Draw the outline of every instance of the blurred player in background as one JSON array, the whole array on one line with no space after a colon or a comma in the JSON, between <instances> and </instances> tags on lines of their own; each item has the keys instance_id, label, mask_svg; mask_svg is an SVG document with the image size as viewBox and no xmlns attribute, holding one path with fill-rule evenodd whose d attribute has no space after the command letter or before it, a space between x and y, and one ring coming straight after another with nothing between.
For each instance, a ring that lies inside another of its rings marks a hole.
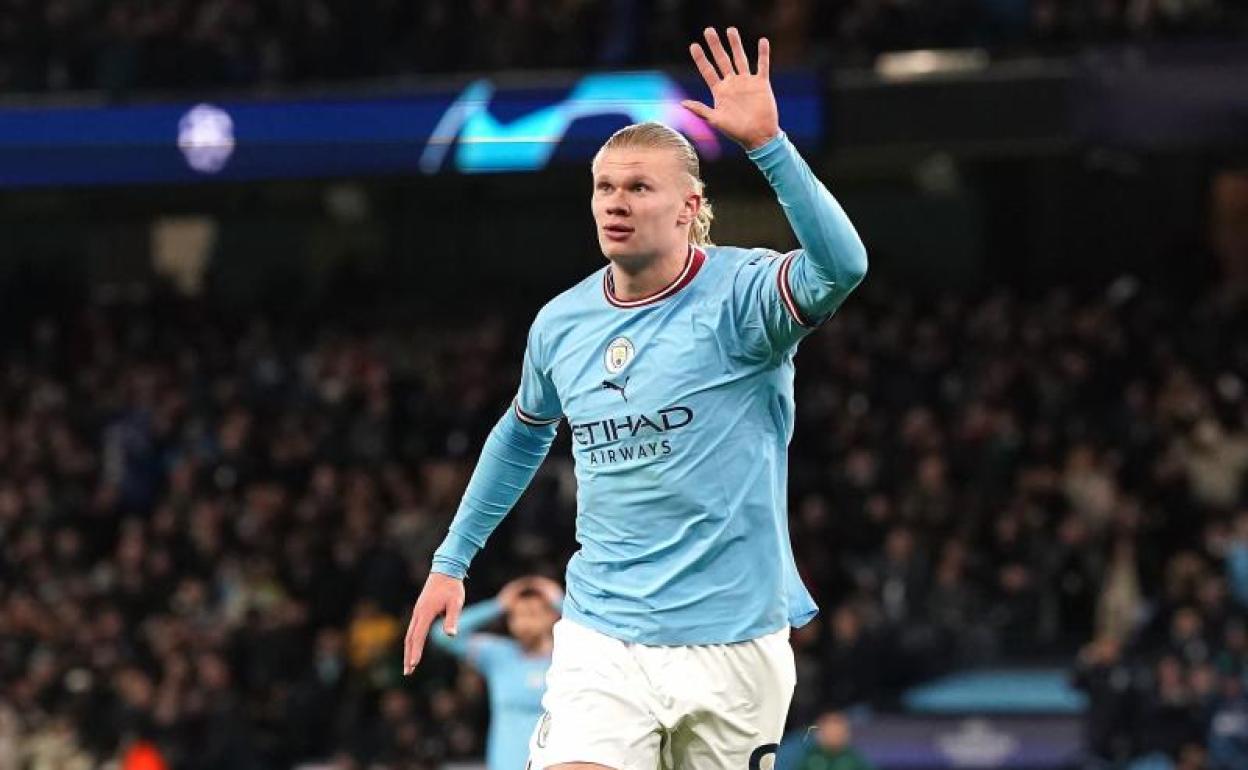
<instances>
[{"instance_id":1,"label":"blurred player in background","mask_svg":"<svg viewBox=\"0 0 1248 770\"><path fill-rule=\"evenodd\" d=\"M847 216L782 132L769 77L769 43L760 39L756 72L751 70L738 30L728 29L729 54L715 30L705 30L707 48L692 44L690 54L712 92L714 107L686 100L683 105L742 146L772 186L802 248L784 256L768 250L712 246L698 158L688 141L667 126L651 123L625 127L610 138L593 161L592 209L600 247L610 264L544 306L530 329L518 396L492 432L415 608L406 640L404 671L414 671L433 620L444 613L446 632L457 633L468 564L525 488L548 451L561 418L569 422L578 483L577 539L581 547L568 564L564 618L557 624L544 713L529 745L532 768L650 770L657 767L757 769L776 751L796 679L788 629L807 623L817 609L797 574L787 531L787 449L794 425L793 356L799 341L830 316L866 274L866 251Z\"/></svg>"},{"instance_id":2,"label":"blurred player in background","mask_svg":"<svg viewBox=\"0 0 1248 770\"><path fill-rule=\"evenodd\" d=\"M563 592L557 583L547 578L532 576L514 580L504 586L496 598L463 609L456 637L434 628L432 639L434 644L473 665L483 676L487 684L490 706L490 726L487 741L487 767L491 770L522 770L525 765L528 742L542 714L541 700L546 690L546 676L551 660L553 629L563 602ZM510 637L477 632L504 616Z\"/></svg>"}]
</instances>

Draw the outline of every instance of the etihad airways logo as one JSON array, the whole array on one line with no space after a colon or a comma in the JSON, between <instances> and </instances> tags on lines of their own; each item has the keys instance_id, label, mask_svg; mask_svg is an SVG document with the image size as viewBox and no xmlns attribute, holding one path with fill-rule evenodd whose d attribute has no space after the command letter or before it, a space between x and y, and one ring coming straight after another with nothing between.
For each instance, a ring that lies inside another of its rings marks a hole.
<instances>
[{"instance_id":1,"label":"etihad airways logo","mask_svg":"<svg viewBox=\"0 0 1248 770\"><path fill-rule=\"evenodd\" d=\"M580 446L592 449L601 445L637 437L647 437L665 434L686 427L694 421L694 410L684 406L675 406L662 409L650 414L640 414L574 424L570 426L574 442Z\"/></svg>"},{"instance_id":2,"label":"etihad airways logo","mask_svg":"<svg viewBox=\"0 0 1248 770\"><path fill-rule=\"evenodd\" d=\"M672 127L689 137L703 158L717 158L721 152L718 140L708 124L679 105L687 96L675 81L660 71L591 74L581 79L562 101L542 105L511 121L500 121L490 109L496 97L496 86L490 79L479 79L468 85L442 115L419 160L422 171L430 175L441 170L449 153L456 169L464 173L538 170L545 167L574 122L585 117L619 115L631 122L657 121ZM532 98L504 91L499 97L511 106L528 106L519 100Z\"/></svg>"}]
</instances>

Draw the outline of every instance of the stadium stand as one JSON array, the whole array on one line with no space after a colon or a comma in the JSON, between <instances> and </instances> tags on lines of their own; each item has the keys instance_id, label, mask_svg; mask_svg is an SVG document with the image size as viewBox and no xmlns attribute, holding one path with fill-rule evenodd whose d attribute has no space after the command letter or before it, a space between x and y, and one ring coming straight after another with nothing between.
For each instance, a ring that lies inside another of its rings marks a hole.
<instances>
[{"instance_id":1,"label":"stadium stand","mask_svg":"<svg viewBox=\"0 0 1248 770\"><path fill-rule=\"evenodd\" d=\"M1002 56L1068 52L1082 45L1200 39L1237 40L1248 30L1248 12L1234 0L1176 0L1164 3L1037 0L949 0L915 3L881 0L824 3L813 0L563 0L495 0L403 2L388 0L306 0L254 2L247 0L4 0L0 5L0 93L90 90L119 91L248 86L523 68L589 68L684 63L685 46L708 24L737 23L751 35L768 34L775 44L777 67L824 62L867 64L878 52L929 47L983 46Z\"/></svg>"},{"instance_id":2,"label":"stadium stand","mask_svg":"<svg viewBox=\"0 0 1248 770\"><path fill-rule=\"evenodd\" d=\"M423 768L481 753L486 706L480 678L440 656L411 681L400 677L399 642L410 603L471 469L472 454L514 387L524 319L500 317L366 328L294 326L264 319L232 326L196 302L163 300L137 306L91 306L68 318L41 317L11 329L0 379L0 766L89 767L124 750L159 753L172 768L275 767L320 760L341 767ZM1242 679L1248 659L1247 399L1248 286L1229 280L1189 302L1125 278L1093 294L1059 287L1026 298L999 288L971 298L924 298L876 283L803 346L798 386L799 424L793 452L791 522L800 565L825 614L794 636L800 674L791 724L811 724L825 709L893 701L906 686L967 662L1070 661L1089 696L1091 747L1101 757L1238 749L1216 737L1219 716L1243 707ZM572 469L558 445L534 486L475 567L469 595L489 596L509 576L529 571L557 575L573 544Z\"/></svg>"}]
</instances>

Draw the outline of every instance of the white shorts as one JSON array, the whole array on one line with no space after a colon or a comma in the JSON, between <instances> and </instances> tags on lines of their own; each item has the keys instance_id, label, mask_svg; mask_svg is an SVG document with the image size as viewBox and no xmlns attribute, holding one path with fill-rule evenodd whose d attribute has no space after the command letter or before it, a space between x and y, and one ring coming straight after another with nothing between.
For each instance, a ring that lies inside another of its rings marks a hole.
<instances>
[{"instance_id":1,"label":"white shorts","mask_svg":"<svg viewBox=\"0 0 1248 770\"><path fill-rule=\"evenodd\" d=\"M555 626L552 664L548 674L543 715L530 741L530 768L540 770L563 763L588 762L619 770L771 770L776 746L781 737L796 679L788 628L754 640L733 644L685 646L651 646L623 642L563 618Z\"/></svg>"}]
</instances>

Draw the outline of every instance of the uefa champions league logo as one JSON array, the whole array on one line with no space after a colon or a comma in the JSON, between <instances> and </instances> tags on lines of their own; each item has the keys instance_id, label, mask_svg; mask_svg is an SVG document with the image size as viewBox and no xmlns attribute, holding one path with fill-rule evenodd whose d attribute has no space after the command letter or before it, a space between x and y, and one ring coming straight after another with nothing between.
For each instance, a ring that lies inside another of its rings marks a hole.
<instances>
[{"instance_id":1,"label":"uefa champions league logo","mask_svg":"<svg viewBox=\"0 0 1248 770\"><path fill-rule=\"evenodd\" d=\"M580 79L563 100L534 109L508 122L499 121L490 107L496 96L496 86L489 78L471 82L443 112L424 147L419 162L422 172L433 174L449 165L464 173L540 170L545 167L561 144L567 141L569 129L580 119L599 116L619 116L630 122L658 121L686 135L704 159L714 159L720 155L720 142L709 125L679 105L686 95L678 83L661 72L594 73ZM177 145L189 168L202 174L218 174L228 165L237 147L235 119L223 108L203 102L188 109L178 121ZM499 101L516 97L504 94Z\"/></svg>"},{"instance_id":2,"label":"uefa champions league logo","mask_svg":"<svg viewBox=\"0 0 1248 770\"><path fill-rule=\"evenodd\" d=\"M447 155L451 154L456 169L465 173L538 170L545 166L573 123L580 118L604 115L622 115L632 122L658 121L674 128L687 136L704 158L713 159L720 155L719 143L711 127L679 105L686 95L671 78L661 72L596 73L582 78L563 101L531 112L504 125L488 110L496 88L489 79L480 79L467 86L445 112L433 132L420 159L421 170L430 175L442 169Z\"/></svg>"},{"instance_id":3,"label":"uefa champions league logo","mask_svg":"<svg viewBox=\"0 0 1248 770\"><path fill-rule=\"evenodd\" d=\"M220 108L207 104L201 104L192 108L180 119L178 129L178 145L189 167L196 171L207 174L217 173L223 169L228 162L235 148L234 124L230 115Z\"/></svg>"}]
</instances>

